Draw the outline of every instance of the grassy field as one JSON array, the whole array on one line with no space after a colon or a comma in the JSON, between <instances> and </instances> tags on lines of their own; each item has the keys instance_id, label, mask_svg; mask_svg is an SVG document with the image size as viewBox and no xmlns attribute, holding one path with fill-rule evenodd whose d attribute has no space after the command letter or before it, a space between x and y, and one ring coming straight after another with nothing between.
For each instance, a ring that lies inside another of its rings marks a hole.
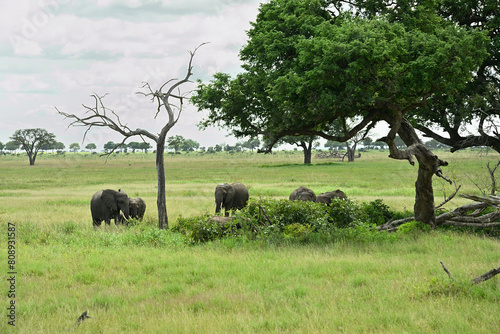
<instances>
[{"instance_id":1,"label":"grassy field","mask_svg":"<svg viewBox=\"0 0 500 334\"><path fill-rule=\"evenodd\" d=\"M496 240L443 231L421 232L340 239L330 243L304 244L289 242L278 244L238 239L229 239L189 247L179 234L156 229L156 174L153 154L119 154L106 161L94 155L68 154L62 158L43 154L31 168L26 157L0 156L0 196L3 200L0 217L4 230L0 258L7 277L7 222L16 224L16 327L9 326L5 315L0 325L0 332L37 333L77 332L86 333L269 333L492 333L500 326L500 284L497 278L473 287L467 281L500 264L500 243ZM213 192L217 183L241 181L249 187L251 197L287 198L291 191L301 185L310 187L317 193L341 188L353 201L381 199L395 211L412 210L417 169L406 162L390 160L387 152L367 153L353 163L313 159L312 166L303 165L301 152L273 155L242 154L228 155L170 155L166 157L167 204L170 226L174 226L178 216L189 217L215 211ZM95 231L92 227L89 202L93 193L104 188L123 189L130 197L141 196L148 204L145 220L141 225L127 228L113 226ZM499 156L468 152L453 154L438 152L439 157L451 163L443 172L463 186L461 193L479 194L490 182L485 166L488 161L495 163ZM435 178L436 203L454 188ZM3 281L2 307L7 314L9 285ZM92 317L77 327L70 328L85 309ZM456 280L448 279L438 261L444 261ZM449 207L467 203L462 199L456 199Z\"/></svg>"}]
</instances>

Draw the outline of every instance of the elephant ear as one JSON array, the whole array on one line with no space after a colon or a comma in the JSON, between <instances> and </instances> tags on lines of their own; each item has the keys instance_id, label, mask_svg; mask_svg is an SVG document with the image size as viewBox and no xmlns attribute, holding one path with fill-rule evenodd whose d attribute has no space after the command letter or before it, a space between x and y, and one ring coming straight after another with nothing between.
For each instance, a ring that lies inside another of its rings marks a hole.
<instances>
[{"instance_id":1,"label":"elephant ear","mask_svg":"<svg viewBox=\"0 0 500 334\"><path fill-rule=\"evenodd\" d=\"M225 204L232 205L233 200L235 195L235 190L233 186L231 185L227 185L229 186L225 187L226 192L225 197Z\"/></svg>"},{"instance_id":2,"label":"elephant ear","mask_svg":"<svg viewBox=\"0 0 500 334\"><path fill-rule=\"evenodd\" d=\"M118 209L116 201L114 192L111 190L107 189L102 192L101 198L102 202L106 205L106 207L110 208L114 211L118 211Z\"/></svg>"}]
</instances>

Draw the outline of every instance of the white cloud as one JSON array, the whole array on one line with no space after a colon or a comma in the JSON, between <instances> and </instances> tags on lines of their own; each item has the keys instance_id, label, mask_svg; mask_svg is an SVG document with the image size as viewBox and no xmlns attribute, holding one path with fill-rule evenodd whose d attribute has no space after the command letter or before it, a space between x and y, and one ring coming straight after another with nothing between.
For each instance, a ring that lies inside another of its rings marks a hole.
<instances>
[{"instance_id":1,"label":"white cloud","mask_svg":"<svg viewBox=\"0 0 500 334\"><path fill-rule=\"evenodd\" d=\"M15 93L24 92L31 93L34 91L42 91L50 89L51 85L47 82L39 75L27 75L23 74L19 75L10 74L10 75L5 76L4 80L0 81L0 89L7 92L17 92Z\"/></svg>"},{"instance_id":2,"label":"white cloud","mask_svg":"<svg viewBox=\"0 0 500 334\"><path fill-rule=\"evenodd\" d=\"M184 77L189 56L188 51L205 42L211 42L199 50L194 60L194 79L211 75L217 71L234 73L239 67L238 51L246 41L245 30L250 29L249 21L255 19L260 0L203 0L181 1L97 0L84 2L73 0L31 0L3 3L0 15L0 30L5 32L0 38L0 50L4 55L0 80L0 120L8 126L0 131L0 142L18 128L43 127L66 140L66 144L81 141L83 133L81 128L66 129L69 122L55 112L55 105L62 110L83 114L82 104L91 104L90 94L109 94L105 100L107 106L119 111L125 121L137 127L152 128L155 132L162 127L163 118L153 119L157 107L146 98L135 94L143 81L148 81L155 90L167 79ZM232 142L224 136L224 131L214 130L199 132L195 126L203 116L191 106L187 106L179 122L172 132L199 141L202 146L211 146L221 142ZM100 130L89 133L94 142L116 141L115 134L111 131Z\"/></svg>"}]
</instances>

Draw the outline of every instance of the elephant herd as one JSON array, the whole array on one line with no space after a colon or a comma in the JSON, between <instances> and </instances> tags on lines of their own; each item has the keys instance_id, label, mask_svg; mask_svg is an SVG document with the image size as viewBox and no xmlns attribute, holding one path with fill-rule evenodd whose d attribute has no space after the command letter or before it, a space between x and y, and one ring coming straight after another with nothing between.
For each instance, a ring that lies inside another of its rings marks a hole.
<instances>
[{"instance_id":1,"label":"elephant herd","mask_svg":"<svg viewBox=\"0 0 500 334\"><path fill-rule=\"evenodd\" d=\"M146 203L140 197L134 198L130 198L124 191L118 190L106 189L97 192L93 195L90 204L92 218L94 227L100 226L103 220L108 225L110 225L110 220L114 218L115 224L123 224L130 218L142 220L146 209ZM246 206L249 198L249 193L247 187L241 183L236 182L231 184L223 183L216 186L215 192L216 214L220 214L223 207L225 216L228 217L231 210L236 209L241 209ZM322 193L316 196L313 190L302 186L293 191L288 198L292 200L310 201L324 203L328 205L332 202L333 198L347 199L344 192L338 189L334 191Z\"/></svg>"},{"instance_id":2,"label":"elephant herd","mask_svg":"<svg viewBox=\"0 0 500 334\"><path fill-rule=\"evenodd\" d=\"M106 189L97 192L93 195L90 204L92 218L94 227L100 226L103 220L108 225L110 225L110 220L114 218L115 224L121 223L122 224L132 218L142 220L146 209L146 204L140 197L134 198L129 198L128 195L119 189L118 191L110 189Z\"/></svg>"},{"instance_id":3,"label":"elephant herd","mask_svg":"<svg viewBox=\"0 0 500 334\"><path fill-rule=\"evenodd\" d=\"M344 199L348 199L344 192L339 189L335 190L336 191L322 193L316 196L313 190L306 187L301 186L293 191L288 198L291 200L312 201L313 202L324 203L328 205L331 204L333 199L335 198Z\"/></svg>"},{"instance_id":4,"label":"elephant herd","mask_svg":"<svg viewBox=\"0 0 500 334\"><path fill-rule=\"evenodd\" d=\"M217 185L215 192L216 209L214 213L219 214L224 207L226 217L229 216L230 209L241 209L246 206L249 196L248 188L241 183L237 182L231 184L225 183ZM301 186L292 192L289 197L290 200L312 201L314 202L323 203L330 205L334 198L347 199L347 197L344 192L339 189L335 190L336 191L322 193L316 196L313 190L303 186Z\"/></svg>"}]
</instances>

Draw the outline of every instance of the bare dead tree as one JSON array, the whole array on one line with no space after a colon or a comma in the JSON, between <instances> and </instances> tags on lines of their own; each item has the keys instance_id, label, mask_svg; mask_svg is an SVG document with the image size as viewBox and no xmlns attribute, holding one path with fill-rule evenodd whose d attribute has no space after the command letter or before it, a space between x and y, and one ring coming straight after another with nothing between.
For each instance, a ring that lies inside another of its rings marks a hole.
<instances>
[{"instance_id":1,"label":"bare dead tree","mask_svg":"<svg viewBox=\"0 0 500 334\"><path fill-rule=\"evenodd\" d=\"M84 134L83 142L89 130L95 127L103 127L108 128L119 133L124 137L122 142L116 145L110 152L103 154L108 156L111 154L131 137L138 136L142 138L146 137L152 140L156 143L156 163L158 187L157 205L158 209L158 223L160 229L169 229L166 203L164 153L166 136L170 130L178 121L182 111L184 102L188 94L180 92L181 86L191 81L189 80L192 75L192 62L196 52L205 42L189 52L190 57L187 69L187 73L183 79L171 79L167 81L157 90L154 92L149 83L145 82L142 87L146 91L137 93L151 98L151 102L158 102L157 111L154 117L156 119L162 111L166 113L168 120L158 135L147 130L138 128L134 130L127 125L122 123L118 114L104 105L103 98L107 95L101 96L94 93L92 96L94 100L94 106L89 106L83 105L86 111L84 116L79 116L62 112L56 109L59 113L65 117L73 120L68 127L73 126L82 126L87 128Z\"/></svg>"}]
</instances>

